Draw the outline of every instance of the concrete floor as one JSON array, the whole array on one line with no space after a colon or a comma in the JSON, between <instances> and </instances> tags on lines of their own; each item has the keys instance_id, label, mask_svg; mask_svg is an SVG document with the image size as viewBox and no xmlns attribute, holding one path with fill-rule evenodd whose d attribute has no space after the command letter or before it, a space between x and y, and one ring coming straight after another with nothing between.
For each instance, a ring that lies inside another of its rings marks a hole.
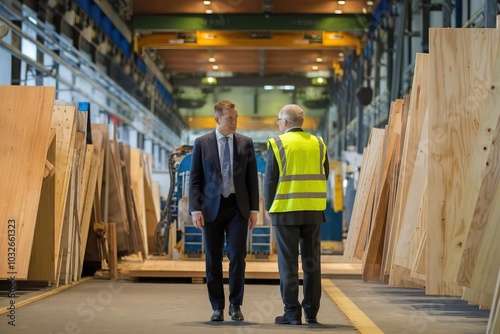
<instances>
[{"instance_id":1,"label":"concrete floor","mask_svg":"<svg viewBox=\"0 0 500 334\"><path fill-rule=\"evenodd\" d=\"M263 281L253 280L246 285L245 300L242 310L246 319L243 323L233 321L226 315L226 321L219 323L209 321L212 312L209 304L205 285L186 283L170 280L121 281L91 280L46 298L36 301L16 310L16 327L10 326L6 314L0 315L0 333L82 334L89 333L209 333L314 333L318 332L357 333L357 328L354 324L365 315L375 323L382 333L392 334L421 333L454 333L458 334L485 333L489 312L470 305L457 298L424 296L424 290L393 288L381 283L366 283L357 278L339 277L330 279L349 300L357 306L359 315L348 319L340 308L346 308L345 304L324 292L318 319L320 324L305 324L301 326L275 325L274 318L284 312L279 293L279 286L276 280ZM44 290L23 292L19 301L37 296ZM0 308L7 306L9 301L3 292L0 296Z\"/></svg>"}]
</instances>

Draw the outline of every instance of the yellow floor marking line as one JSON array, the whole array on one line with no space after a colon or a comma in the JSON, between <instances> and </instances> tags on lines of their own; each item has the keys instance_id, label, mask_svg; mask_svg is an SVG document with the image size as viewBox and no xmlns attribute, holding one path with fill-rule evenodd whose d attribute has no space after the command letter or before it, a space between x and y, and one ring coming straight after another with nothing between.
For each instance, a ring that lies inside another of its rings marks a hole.
<instances>
[{"instance_id":1,"label":"yellow floor marking line","mask_svg":"<svg viewBox=\"0 0 500 334\"><path fill-rule=\"evenodd\" d=\"M17 309L21 307L25 306L31 303L50 296L60 292L76 286L93 279L93 277L85 277L78 281L68 285L64 285L36 296L34 296L25 300L21 301L16 301L15 304L15 308ZM0 308L0 315L9 312L9 306L5 307Z\"/></svg>"},{"instance_id":2,"label":"yellow floor marking line","mask_svg":"<svg viewBox=\"0 0 500 334\"><path fill-rule=\"evenodd\" d=\"M323 289L338 307L339 309L348 319L361 334L383 334L384 332L377 327L373 321L367 316L329 279L322 279L322 285Z\"/></svg>"}]
</instances>

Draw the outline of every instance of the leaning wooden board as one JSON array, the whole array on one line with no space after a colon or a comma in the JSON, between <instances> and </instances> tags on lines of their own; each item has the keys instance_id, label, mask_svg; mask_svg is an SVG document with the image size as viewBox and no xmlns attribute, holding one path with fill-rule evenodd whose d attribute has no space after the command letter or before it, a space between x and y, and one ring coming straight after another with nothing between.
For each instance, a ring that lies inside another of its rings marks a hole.
<instances>
[{"instance_id":1,"label":"leaning wooden board","mask_svg":"<svg viewBox=\"0 0 500 334\"><path fill-rule=\"evenodd\" d=\"M477 138L478 128L483 121L484 105L496 55L499 31L495 29L430 29L429 96L429 149L427 250L427 269L426 292L430 294L462 294L455 284L444 281L444 269L448 259L448 254L458 217L466 179Z\"/></svg>"},{"instance_id":2,"label":"leaning wooden board","mask_svg":"<svg viewBox=\"0 0 500 334\"><path fill-rule=\"evenodd\" d=\"M2 178L0 185L0 279L5 279L13 276L17 279L27 279L29 263L42 184L48 144L49 144L51 119L55 96L55 87L1 86L0 91L0 154L0 174Z\"/></svg>"}]
</instances>

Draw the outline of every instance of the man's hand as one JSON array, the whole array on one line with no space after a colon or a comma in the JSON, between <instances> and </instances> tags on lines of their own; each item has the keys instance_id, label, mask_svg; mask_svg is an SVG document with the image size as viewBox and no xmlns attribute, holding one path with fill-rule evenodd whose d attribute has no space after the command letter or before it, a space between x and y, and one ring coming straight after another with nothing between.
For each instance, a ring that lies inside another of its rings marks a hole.
<instances>
[{"instance_id":1,"label":"man's hand","mask_svg":"<svg viewBox=\"0 0 500 334\"><path fill-rule=\"evenodd\" d=\"M250 230L252 230L255 226L257 222L258 218L258 213L256 212L251 212L250 215L248 222L249 231Z\"/></svg>"},{"instance_id":2,"label":"man's hand","mask_svg":"<svg viewBox=\"0 0 500 334\"><path fill-rule=\"evenodd\" d=\"M197 213L192 216L193 225L197 228L201 230L205 223L204 222L204 218L202 213Z\"/></svg>"}]
</instances>

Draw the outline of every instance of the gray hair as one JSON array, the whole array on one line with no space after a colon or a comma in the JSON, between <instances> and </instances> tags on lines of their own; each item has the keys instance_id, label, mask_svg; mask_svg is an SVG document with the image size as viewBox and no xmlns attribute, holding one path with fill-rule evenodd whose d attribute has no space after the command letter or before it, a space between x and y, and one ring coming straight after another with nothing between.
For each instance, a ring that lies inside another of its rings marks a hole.
<instances>
[{"instance_id":1,"label":"gray hair","mask_svg":"<svg viewBox=\"0 0 500 334\"><path fill-rule=\"evenodd\" d=\"M290 104L286 105L279 111L280 117L284 118L294 126L302 127L304 121L305 115L304 110L299 106L295 104Z\"/></svg>"}]
</instances>

